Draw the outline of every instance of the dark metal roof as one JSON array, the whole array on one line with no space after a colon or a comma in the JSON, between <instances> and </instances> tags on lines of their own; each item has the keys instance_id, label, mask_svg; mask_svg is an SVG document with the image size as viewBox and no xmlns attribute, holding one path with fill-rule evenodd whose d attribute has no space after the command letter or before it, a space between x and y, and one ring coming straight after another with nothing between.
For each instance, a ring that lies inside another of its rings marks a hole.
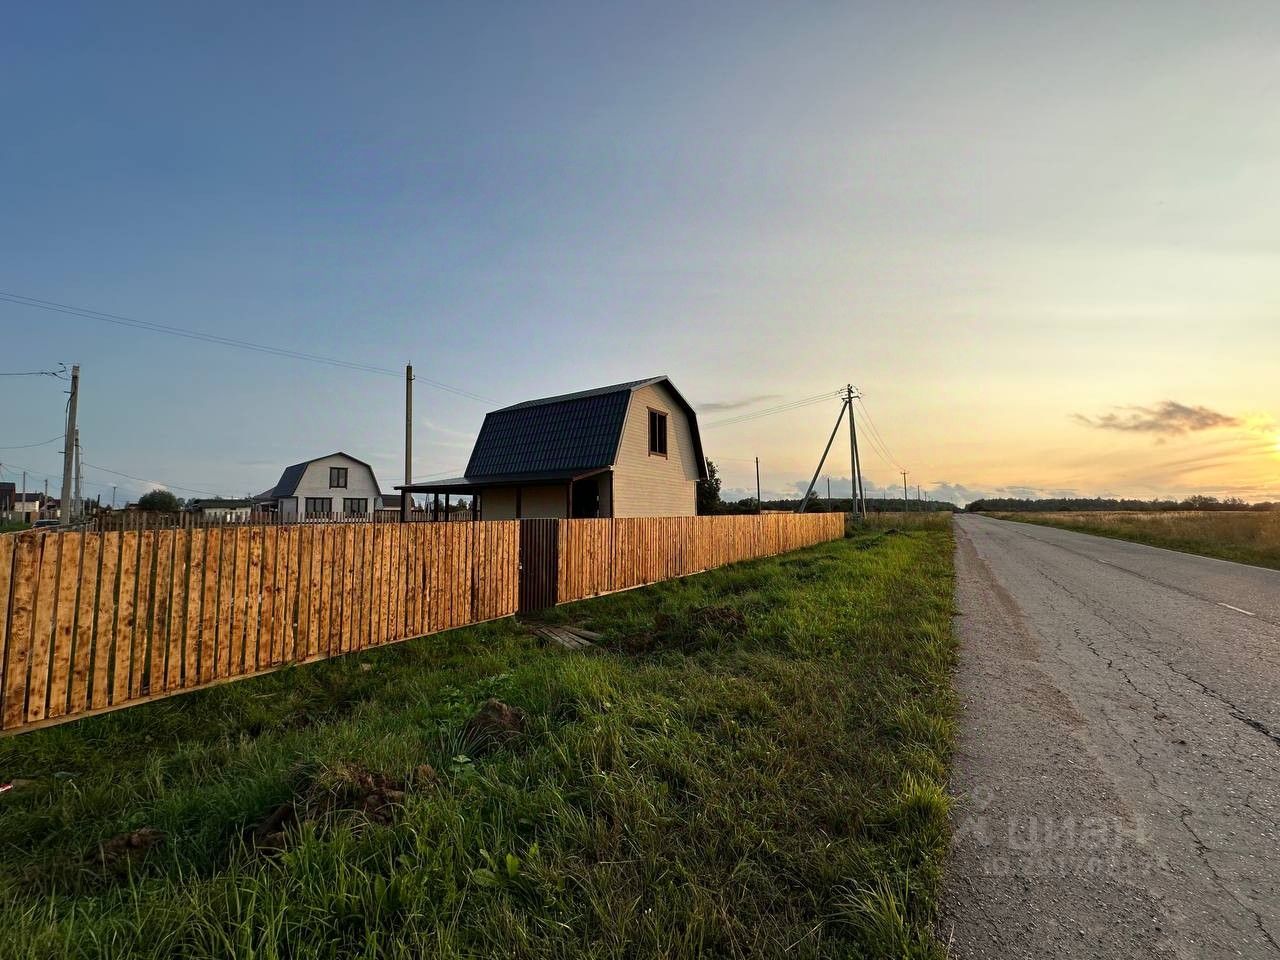
<instances>
[{"instance_id":1,"label":"dark metal roof","mask_svg":"<svg viewBox=\"0 0 1280 960\"><path fill-rule=\"evenodd\" d=\"M381 491L372 467L367 463L343 452L339 451L334 453L319 457L286 467L274 488L259 495L256 499L275 499L293 496L308 466L316 461L334 456L342 456L369 469L375 488L381 497Z\"/></svg>"},{"instance_id":2,"label":"dark metal roof","mask_svg":"<svg viewBox=\"0 0 1280 960\"><path fill-rule=\"evenodd\" d=\"M547 483L565 483L571 480L583 479L609 469L607 467L586 470L574 469L488 475L481 477L457 477L396 486L396 490L418 493L461 491L465 492L484 487L525 485Z\"/></svg>"},{"instance_id":3,"label":"dark metal roof","mask_svg":"<svg viewBox=\"0 0 1280 960\"><path fill-rule=\"evenodd\" d=\"M576 473L613 466L632 393L640 387L662 383L686 414L689 421L699 476L705 478L705 463L695 413L665 375L514 404L487 414L464 474L467 482L503 482L496 479L528 475L528 479L553 479L552 474L562 473L566 479Z\"/></svg>"}]
</instances>

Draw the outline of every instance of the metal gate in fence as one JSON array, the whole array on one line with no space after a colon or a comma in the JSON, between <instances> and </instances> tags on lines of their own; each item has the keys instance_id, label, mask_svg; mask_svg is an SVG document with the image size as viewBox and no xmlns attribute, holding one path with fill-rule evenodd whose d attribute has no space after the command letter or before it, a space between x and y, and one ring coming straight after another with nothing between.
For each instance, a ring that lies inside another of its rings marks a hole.
<instances>
[{"instance_id":1,"label":"metal gate in fence","mask_svg":"<svg viewBox=\"0 0 1280 960\"><path fill-rule=\"evenodd\" d=\"M524 613L545 609L557 605L559 520L551 519L522 519L520 523L519 551L520 561L518 611Z\"/></svg>"}]
</instances>

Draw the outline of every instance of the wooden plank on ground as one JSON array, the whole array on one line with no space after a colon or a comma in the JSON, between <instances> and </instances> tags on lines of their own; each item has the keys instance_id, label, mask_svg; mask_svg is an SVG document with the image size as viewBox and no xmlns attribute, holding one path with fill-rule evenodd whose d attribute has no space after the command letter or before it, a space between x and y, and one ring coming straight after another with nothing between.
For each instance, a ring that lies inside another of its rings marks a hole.
<instances>
[{"instance_id":1,"label":"wooden plank on ground","mask_svg":"<svg viewBox=\"0 0 1280 960\"><path fill-rule=\"evenodd\" d=\"M33 630L33 617L40 574L40 563L45 535L28 532L17 535L12 563L9 637L6 652L3 725L6 730L18 727L24 722Z\"/></svg>"}]
</instances>

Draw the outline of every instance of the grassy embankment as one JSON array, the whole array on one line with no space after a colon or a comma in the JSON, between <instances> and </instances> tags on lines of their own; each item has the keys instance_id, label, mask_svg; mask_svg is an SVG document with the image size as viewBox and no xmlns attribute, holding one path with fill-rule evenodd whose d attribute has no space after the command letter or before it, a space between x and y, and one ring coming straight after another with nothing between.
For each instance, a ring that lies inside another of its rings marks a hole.
<instances>
[{"instance_id":1,"label":"grassy embankment","mask_svg":"<svg viewBox=\"0 0 1280 960\"><path fill-rule=\"evenodd\" d=\"M1280 512L1210 511L1184 512L1163 512L992 513L997 518L1057 527L1239 562L1280 569Z\"/></svg>"},{"instance_id":2,"label":"grassy embankment","mask_svg":"<svg viewBox=\"0 0 1280 960\"><path fill-rule=\"evenodd\" d=\"M952 734L952 540L942 516L928 529L863 531L844 541L558 609L551 616L601 631L604 650L584 654L543 646L514 620L496 622L191 694L0 741L0 780L31 779L0 798L0 955L98 957L362 957L941 956L929 930L947 839L946 771ZM525 733L489 749L468 734L465 723L490 696L527 711Z\"/></svg>"}]
</instances>

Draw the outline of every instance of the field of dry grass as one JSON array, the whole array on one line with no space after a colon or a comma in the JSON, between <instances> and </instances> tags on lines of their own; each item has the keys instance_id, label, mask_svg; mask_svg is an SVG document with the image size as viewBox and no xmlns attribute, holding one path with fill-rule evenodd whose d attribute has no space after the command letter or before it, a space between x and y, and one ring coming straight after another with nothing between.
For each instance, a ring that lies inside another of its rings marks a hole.
<instances>
[{"instance_id":1,"label":"field of dry grass","mask_svg":"<svg viewBox=\"0 0 1280 960\"><path fill-rule=\"evenodd\" d=\"M1280 569L1280 512L1218 511L1118 512L994 513L997 518L1064 528L1086 533L1122 539L1229 560Z\"/></svg>"}]
</instances>

